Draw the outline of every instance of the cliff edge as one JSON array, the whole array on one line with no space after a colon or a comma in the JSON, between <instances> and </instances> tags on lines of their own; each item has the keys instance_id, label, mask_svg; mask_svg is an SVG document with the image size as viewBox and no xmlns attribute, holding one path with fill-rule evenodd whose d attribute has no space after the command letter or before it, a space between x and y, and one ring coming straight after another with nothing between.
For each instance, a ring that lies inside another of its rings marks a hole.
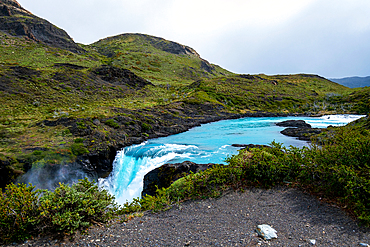
<instances>
[{"instance_id":1,"label":"cliff edge","mask_svg":"<svg viewBox=\"0 0 370 247\"><path fill-rule=\"evenodd\" d=\"M30 12L26 10L15 0L0 0L0 31L4 32L12 36L24 36L37 42L41 42L49 46L60 48L76 53L81 53L85 51L82 48L78 46L66 32L47 21L34 15Z\"/></svg>"}]
</instances>

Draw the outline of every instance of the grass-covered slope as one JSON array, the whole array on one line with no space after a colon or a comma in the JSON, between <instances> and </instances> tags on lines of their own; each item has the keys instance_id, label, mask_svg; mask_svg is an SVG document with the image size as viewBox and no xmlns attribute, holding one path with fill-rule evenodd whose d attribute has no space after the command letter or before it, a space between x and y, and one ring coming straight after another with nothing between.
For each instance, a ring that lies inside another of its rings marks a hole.
<instances>
[{"instance_id":1,"label":"grass-covered slope","mask_svg":"<svg viewBox=\"0 0 370 247\"><path fill-rule=\"evenodd\" d=\"M313 75L297 74L299 75L279 75L275 76L259 75L237 75L199 80L188 87L194 91L193 97L201 102L208 101L215 102L226 105L231 109L238 110L242 112L249 111L258 111L294 113L312 113L314 114L321 113L350 111L348 104L344 102L332 104L331 99L333 95L339 95L346 94L347 88L321 77Z\"/></svg>"},{"instance_id":2,"label":"grass-covered slope","mask_svg":"<svg viewBox=\"0 0 370 247\"><path fill-rule=\"evenodd\" d=\"M102 54L107 56L106 62L112 65L129 69L142 77L151 81L155 84L170 84L175 83L180 85L189 83L200 78L213 78L219 76L232 75L230 72L201 58L195 50L187 46L183 45L157 37L141 34L123 34L117 36L106 38L90 45L90 48L97 51Z\"/></svg>"}]
</instances>

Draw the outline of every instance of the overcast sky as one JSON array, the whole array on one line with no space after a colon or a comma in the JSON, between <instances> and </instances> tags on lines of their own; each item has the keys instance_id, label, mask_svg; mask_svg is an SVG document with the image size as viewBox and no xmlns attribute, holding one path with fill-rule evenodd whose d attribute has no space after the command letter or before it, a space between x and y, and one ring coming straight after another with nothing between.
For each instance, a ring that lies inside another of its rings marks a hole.
<instances>
[{"instance_id":1,"label":"overcast sky","mask_svg":"<svg viewBox=\"0 0 370 247\"><path fill-rule=\"evenodd\" d=\"M192 47L206 60L237 73L256 74L260 73L271 74L313 73L329 78L336 78L350 76L370 76L370 0L176 0L17 0L23 7L38 16L48 20L66 31L76 42L89 44L106 37L126 33L143 33L160 37Z\"/></svg>"}]
</instances>

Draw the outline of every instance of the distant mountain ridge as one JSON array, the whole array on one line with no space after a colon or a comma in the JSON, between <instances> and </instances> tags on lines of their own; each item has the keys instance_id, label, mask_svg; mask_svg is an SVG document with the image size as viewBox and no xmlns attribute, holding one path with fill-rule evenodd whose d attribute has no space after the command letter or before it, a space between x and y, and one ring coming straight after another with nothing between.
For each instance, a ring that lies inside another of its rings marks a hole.
<instances>
[{"instance_id":1,"label":"distant mountain ridge","mask_svg":"<svg viewBox=\"0 0 370 247\"><path fill-rule=\"evenodd\" d=\"M370 86L370 76L365 77L361 77L355 76L355 77L337 78L332 78L328 80L330 80L337 83L345 86L351 88L363 87Z\"/></svg>"}]
</instances>

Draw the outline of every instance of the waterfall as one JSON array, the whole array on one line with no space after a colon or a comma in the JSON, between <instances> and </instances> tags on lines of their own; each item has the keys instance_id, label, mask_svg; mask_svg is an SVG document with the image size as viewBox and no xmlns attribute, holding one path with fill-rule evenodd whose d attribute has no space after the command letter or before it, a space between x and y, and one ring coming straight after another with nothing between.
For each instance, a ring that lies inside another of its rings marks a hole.
<instances>
[{"instance_id":1,"label":"waterfall","mask_svg":"<svg viewBox=\"0 0 370 247\"><path fill-rule=\"evenodd\" d=\"M113 170L110 175L110 176L105 179L99 179L99 186L106 189L116 197L116 201L120 204L130 201L134 198L140 197L143 186L143 179L146 173L176 158L186 158L197 151L198 147L191 145L167 144L158 144L147 142L141 144L128 147L125 148L118 153L113 163Z\"/></svg>"}]
</instances>

